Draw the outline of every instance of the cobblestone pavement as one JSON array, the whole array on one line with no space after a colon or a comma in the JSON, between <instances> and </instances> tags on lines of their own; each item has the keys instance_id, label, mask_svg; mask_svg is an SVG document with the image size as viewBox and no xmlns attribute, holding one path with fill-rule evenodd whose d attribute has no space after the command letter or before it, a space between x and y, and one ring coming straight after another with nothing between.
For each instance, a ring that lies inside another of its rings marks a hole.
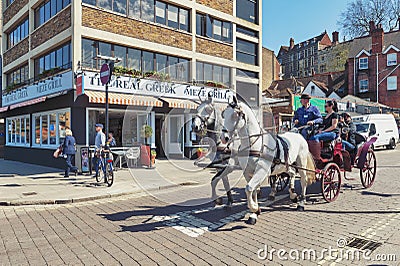
<instances>
[{"instance_id":1,"label":"cobblestone pavement","mask_svg":"<svg viewBox=\"0 0 400 266\"><path fill-rule=\"evenodd\" d=\"M235 189L235 198L237 202L230 211L205 205L192 207L181 207L168 205L152 197L141 194L112 199L64 205L0 207L0 265L22 265L26 264L39 265L83 264L92 265L138 264L143 265L257 265L261 264L276 265L400 265L400 164L399 159L400 149L392 151L377 151L379 169L374 187L367 190L362 189L358 176L358 170L351 174L357 179L344 182L343 191L335 202L328 204L320 197L311 197L304 212L297 212L284 195L271 205L268 201L262 203L262 212L256 226L245 225L246 209L242 187ZM374 250L370 253L361 253L360 249L348 247L359 241L359 248L363 248L362 240L374 241L367 247ZM178 195L183 188L173 188L158 193L174 193ZM314 259L312 250L316 252Z\"/></svg>"}]
</instances>

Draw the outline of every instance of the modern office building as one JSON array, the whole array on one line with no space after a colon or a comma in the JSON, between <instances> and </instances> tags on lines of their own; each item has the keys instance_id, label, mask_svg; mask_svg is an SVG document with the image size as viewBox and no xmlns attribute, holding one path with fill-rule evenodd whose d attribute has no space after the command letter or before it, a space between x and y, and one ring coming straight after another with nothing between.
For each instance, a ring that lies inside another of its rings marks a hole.
<instances>
[{"instance_id":1,"label":"modern office building","mask_svg":"<svg viewBox=\"0 0 400 266\"><path fill-rule=\"evenodd\" d=\"M145 141L141 132L143 125L150 125L155 133L147 141L157 150L158 156L169 155L183 156L183 151L192 145L193 137L190 126L196 104L187 99L198 99L198 94L206 95L211 91L215 100L223 103L230 92L235 92L253 106L260 106L260 94L262 49L261 40L262 8L259 0L105 0L85 0L81 1L61 0L5 0L3 4L3 70L2 104L0 108L0 118L4 118L6 130L5 158L52 166L62 166L65 162L50 159L53 152L62 141L67 127L72 129L79 145L92 145L95 137L94 124L100 122L105 124L105 90L100 81L99 72L106 56L120 59L115 65L114 75L109 84L109 129L113 132L119 146L127 146Z\"/></svg>"}]
</instances>

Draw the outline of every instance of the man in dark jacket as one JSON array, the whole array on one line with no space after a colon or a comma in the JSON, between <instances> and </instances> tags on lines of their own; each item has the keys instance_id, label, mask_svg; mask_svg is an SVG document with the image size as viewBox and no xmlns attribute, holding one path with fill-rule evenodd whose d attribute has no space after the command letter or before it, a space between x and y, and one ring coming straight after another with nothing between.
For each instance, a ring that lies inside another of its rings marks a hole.
<instances>
[{"instance_id":1,"label":"man in dark jacket","mask_svg":"<svg viewBox=\"0 0 400 266\"><path fill-rule=\"evenodd\" d=\"M72 162L75 156L75 146L76 142L74 137L72 136L72 132L70 129L66 129L66 136L64 140L63 147L63 154L67 155L66 160L67 168L66 168L64 177L69 177L69 175L70 171L74 172L76 176L77 175L78 169L77 167L72 165Z\"/></svg>"},{"instance_id":2,"label":"man in dark jacket","mask_svg":"<svg viewBox=\"0 0 400 266\"><path fill-rule=\"evenodd\" d=\"M296 110L293 120L295 127L302 127L307 125L311 126L315 124L321 124L323 120L321 114L319 110L316 106L311 105L310 102L311 97L307 94L302 94L300 99L302 106ZM302 128L300 132L305 139L308 139L307 128Z\"/></svg>"},{"instance_id":3,"label":"man in dark jacket","mask_svg":"<svg viewBox=\"0 0 400 266\"><path fill-rule=\"evenodd\" d=\"M351 116L347 113L343 113L342 115L344 120L345 126L346 124L347 130L346 128L347 133L342 136L342 142L344 146L345 149L351 153L354 153L354 151L356 147L355 132L356 134L356 127L352 120Z\"/></svg>"}]
</instances>

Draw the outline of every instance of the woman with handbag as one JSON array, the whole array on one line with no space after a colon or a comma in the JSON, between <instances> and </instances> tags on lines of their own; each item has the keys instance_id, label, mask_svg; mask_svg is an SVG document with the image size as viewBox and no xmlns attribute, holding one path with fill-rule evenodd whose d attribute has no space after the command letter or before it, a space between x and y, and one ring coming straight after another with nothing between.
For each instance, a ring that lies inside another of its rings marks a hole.
<instances>
[{"instance_id":1,"label":"woman with handbag","mask_svg":"<svg viewBox=\"0 0 400 266\"><path fill-rule=\"evenodd\" d=\"M72 131L70 129L66 129L66 136L64 140L63 147L63 154L67 156L66 159L67 168L66 168L64 177L69 177L69 175L70 171L74 172L76 177L78 171L77 167L72 165L72 161L74 160L75 154L75 147L76 143L75 139L72 135Z\"/></svg>"}]
</instances>

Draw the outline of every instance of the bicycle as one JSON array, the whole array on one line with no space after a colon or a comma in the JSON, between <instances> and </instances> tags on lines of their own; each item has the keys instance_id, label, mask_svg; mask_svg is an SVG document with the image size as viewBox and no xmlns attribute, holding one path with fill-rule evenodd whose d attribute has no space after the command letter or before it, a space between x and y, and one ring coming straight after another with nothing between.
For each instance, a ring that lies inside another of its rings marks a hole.
<instances>
[{"instance_id":1,"label":"bicycle","mask_svg":"<svg viewBox=\"0 0 400 266\"><path fill-rule=\"evenodd\" d=\"M100 159L97 160L98 169L98 173L96 176L96 182L101 182L104 178L104 182L110 187L112 186L114 179L113 159L110 150L106 148L101 147L99 151L96 152L96 156Z\"/></svg>"}]
</instances>

